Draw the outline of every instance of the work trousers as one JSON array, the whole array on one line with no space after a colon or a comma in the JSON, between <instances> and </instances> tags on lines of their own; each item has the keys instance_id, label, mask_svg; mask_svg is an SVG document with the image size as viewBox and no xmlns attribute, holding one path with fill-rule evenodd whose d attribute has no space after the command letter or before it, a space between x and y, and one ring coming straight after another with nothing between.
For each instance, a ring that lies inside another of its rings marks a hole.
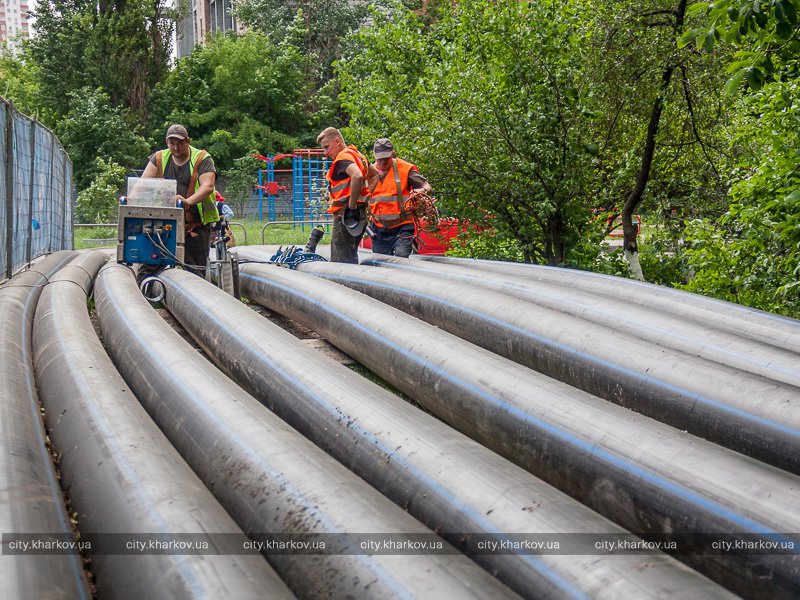
<instances>
[{"instance_id":1,"label":"work trousers","mask_svg":"<svg viewBox=\"0 0 800 600\"><path fill-rule=\"evenodd\" d=\"M352 236L342 222L343 209L334 215L331 233L331 262L336 262L358 264L358 247L363 236L363 234L356 236ZM361 219L366 220L366 207L359 207L359 214Z\"/></svg>"},{"instance_id":2,"label":"work trousers","mask_svg":"<svg viewBox=\"0 0 800 600\"><path fill-rule=\"evenodd\" d=\"M184 246L184 262L190 267L187 267L189 271L204 278L206 275L206 266L208 261L208 257L210 238L210 231L208 226L202 226L195 229L193 232L199 234L194 236L186 232Z\"/></svg>"},{"instance_id":3,"label":"work trousers","mask_svg":"<svg viewBox=\"0 0 800 600\"><path fill-rule=\"evenodd\" d=\"M392 255L399 257L408 258L412 251L412 247L415 229L413 223L390 228L386 227L379 227L373 224L370 226L373 252L377 254Z\"/></svg>"}]
</instances>

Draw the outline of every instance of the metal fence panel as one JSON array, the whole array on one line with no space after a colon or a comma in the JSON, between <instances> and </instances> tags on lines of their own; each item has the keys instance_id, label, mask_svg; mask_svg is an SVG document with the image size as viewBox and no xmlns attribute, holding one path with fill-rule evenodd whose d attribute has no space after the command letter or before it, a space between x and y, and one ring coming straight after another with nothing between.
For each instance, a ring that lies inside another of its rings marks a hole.
<instances>
[{"instance_id":1,"label":"metal fence panel","mask_svg":"<svg viewBox=\"0 0 800 600\"><path fill-rule=\"evenodd\" d=\"M64 206L63 233L63 244L62 248L73 248L74 215L76 195L74 185L72 163L67 154L62 147L61 152L63 179L63 184L61 190L61 200Z\"/></svg>"},{"instance_id":2,"label":"metal fence panel","mask_svg":"<svg viewBox=\"0 0 800 600\"><path fill-rule=\"evenodd\" d=\"M6 170L6 126L7 104L0 102L0 279L7 275L7 272L11 270L8 264L7 240L13 233L7 225L9 223L7 215Z\"/></svg>"},{"instance_id":3,"label":"metal fence panel","mask_svg":"<svg viewBox=\"0 0 800 600\"><path fill-rule=\"evenodd\" d=\"M73 225L74 195L71 162L56 135L36 121L18 112L8 103L0 99L0 233L0 276L9 277L36 257L58 250L71 248L73 244Z\"/></svg>"},{"instance_id":4,"label":"metal fence panel","mask_svg":"<svg viewBox=\"0 0 800 600\"><path fill-rule=\"evenodd\" d=\"M48 131L38 126L34 131L33 180L32 229L32 257L40 256L46 253L52 248L60 245L61 231L60 224L57 218L59 203L55 201L52 188L52 156L55 143Z\"/></svg>"},{"instance_id":5,"label":"metal fence panel","mask_svg":"<svg viewBox=\"0 0 800 600\"><path fill-rule=\"evenodd\" d=\"M31 125L31 120L14 110L12 118L13 143L12 147L14 155L13 197L12 199L14 226L14 238L12 254L12 263L15 267L26 263L29 256L29 248L31 215L30 206L31 158L32 154L30 141Z\"/></svg>"}]
</instances>

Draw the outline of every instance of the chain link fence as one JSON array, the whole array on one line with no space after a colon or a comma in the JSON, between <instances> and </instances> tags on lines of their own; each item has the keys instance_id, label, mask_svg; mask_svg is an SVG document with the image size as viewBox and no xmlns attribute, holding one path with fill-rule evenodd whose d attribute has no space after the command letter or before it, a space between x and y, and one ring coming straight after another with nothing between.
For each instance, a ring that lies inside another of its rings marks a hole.
<instances>
[{"instance_id":1,"label":"chain link fence","mask_svg":"<svg viewBox=\"0 0 800 600\"><path fill-rule=\"evenodd\" d=\"M35 120L20 113L8 102L0 98L0 277L10 277L36 257L73 246L74 193L71 161L55 134Z\"/></svg>"}]
</instances>

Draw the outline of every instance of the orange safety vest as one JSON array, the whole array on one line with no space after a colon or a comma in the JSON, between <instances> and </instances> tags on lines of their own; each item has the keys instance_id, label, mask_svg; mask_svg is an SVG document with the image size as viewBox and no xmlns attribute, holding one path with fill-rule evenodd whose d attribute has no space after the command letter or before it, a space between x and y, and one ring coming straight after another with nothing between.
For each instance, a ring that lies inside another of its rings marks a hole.
<instances>
[{"instance_id":1,"label":"orange safety vest","mask_svg":"<svg viewBox=\"0 0 800 600\"><path fill-rule=\"evenodd\" d=\"M369 194L369 190L367 180L369 163L365 156L358 151L355 146L349 145L338 154L331 165L326 177L330 187L331 198L330 205L326 212L332 214L336 214L349 204L351 189L351 179L349 175L345 175L344 179L337 180L333 178L334 170L337 163L342 160L350 160L358 166L364 178L363 186L357 202L360 205L364 205L368 202Z\"/></svg>"},{"instance_id":2,"label":"orange safety vest","mask_svg":"<svg viewBox=\"0 0 800 600\"><path fill-rule=\"evenodd\" d=\"M373 223L381 227L395 227L414 222L411 216L404 208L410 194L409 183L409 173L413 170L417 170L416 166L411 163L401 159L392 159L392 171L384 176L382 182L379 177L377 184L373 190L370 199L370 212Z\"/></svg>"}]
</instances>

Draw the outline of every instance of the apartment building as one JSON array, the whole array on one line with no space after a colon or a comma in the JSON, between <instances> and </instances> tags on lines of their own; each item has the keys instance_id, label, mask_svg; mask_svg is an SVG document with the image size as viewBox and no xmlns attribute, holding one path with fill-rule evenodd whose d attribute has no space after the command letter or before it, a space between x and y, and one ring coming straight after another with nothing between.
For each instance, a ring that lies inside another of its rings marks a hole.
<instances>
[{"instance_id":1,"label":"apartment building","mask_svg":"<svg viewBox=\"0 0 800 600\"><path fill-rule=\"evenodd\" d=\"M231 0L189 0L190 12L184 19L176 23L176 34L177 38L176 51L178 59L187 56L197 44L205 44L208 36L214 33L234 30L241 31L231 13Z\"/></svg>"},{"instance_id":2,"label":"apartment building","mask_svg":"<svg viewBox=\"0 0 800 600\"><path fill-rule=\"evenodd\" d=\"M29 21L32 16L33 5L31 0L0 0L0 41L4 41L12 48L19 48L19 38L29 38L29 33L30 25Z\"/></svg>"}]
</instances>

